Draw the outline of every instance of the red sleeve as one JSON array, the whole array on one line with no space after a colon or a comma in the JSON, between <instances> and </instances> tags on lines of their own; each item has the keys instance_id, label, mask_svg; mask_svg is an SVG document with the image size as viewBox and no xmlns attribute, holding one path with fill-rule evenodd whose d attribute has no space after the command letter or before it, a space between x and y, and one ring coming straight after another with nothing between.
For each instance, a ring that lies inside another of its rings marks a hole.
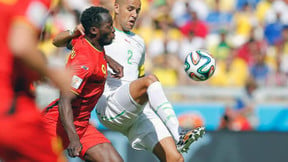
<instances>
[{"instance_id":1,"label":"red sleeve","mask_svg":"<svg viewBox=\"0 0 288 162\"><path fill-rule=\"evenodd\" d=\"M73 50L75 49L73 49L67 63L67 66L71 68L73 72L71 86L72 92L73 92L78 95L81 94L81 93L87 82L87 81L91 74L89 64L89 54L85 55L85 51L81 51L81 54L78 53Z\"/></svg>"}]
</instances>

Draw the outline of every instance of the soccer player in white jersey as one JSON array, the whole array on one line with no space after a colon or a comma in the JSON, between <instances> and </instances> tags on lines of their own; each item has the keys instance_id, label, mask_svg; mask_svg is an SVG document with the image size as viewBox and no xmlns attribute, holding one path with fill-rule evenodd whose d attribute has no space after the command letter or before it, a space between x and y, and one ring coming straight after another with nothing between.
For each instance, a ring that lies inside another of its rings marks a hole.
<instances>
[{"instance_id":1,"label":"soccer player in white jersey","mask_svg":"<svg viewBox=\"0 0 288 162\"><path fill-rule=\"evenodd\" d=\"M118 131L127 136L131 145L135 149L152 151L161 161L169 161L174 162L183 161L183 157L179 152L183 152L187 151L191 143L195 141L204 134L204 128L200 127L186 132L183 135L179 134L179 124L172 106L167 99L163 91L161 84L155 75L150 75L144 76L144 70L143 66L145 57L145 47L143 39L130 31L134 26L139 14L141 8L141 4L140 0L116 0L114 6L114 16L115 38L112 44L105 47L106 55L109 56L107 60L112 58L124 67L123 72L124 76L121 78L114 78L109 75L107 79L105 90L96 107L96 111L99 119L103 125L112 130ZM54 43L57 46L64 46L69 40L80 35L81 28L76 28L75 33L64 32L56 36ZM110 74L115 73L115 70L108 69ZM177 143L177 148L175 143Z\"/></svg>"}]
</instances>

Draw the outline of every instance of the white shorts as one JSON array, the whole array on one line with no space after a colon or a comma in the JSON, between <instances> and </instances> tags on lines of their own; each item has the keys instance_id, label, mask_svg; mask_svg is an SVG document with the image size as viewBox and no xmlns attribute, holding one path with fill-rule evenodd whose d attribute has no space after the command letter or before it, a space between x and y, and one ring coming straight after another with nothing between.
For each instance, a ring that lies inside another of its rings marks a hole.
<instances>
[{"instance_id":1,"label":"white shorts","mask_svg":"<svg viewBox=\"0 0 288 162\"><path fill-rule=\"evenodd\" d=\"M161 140L167 137L171 137L170 133L159 117L154 112L151 108L149 102L145 105L140 105L136 103L130 95L129 90L129 83L118 88L115 92L108 95L102 95L98 102L96 107L96 111L98 118L103 125L112 130L120 132L127 136L130 143L133 148L139 150L144 150L153 151L154 146Z\"/></svg>"}]
</instances>

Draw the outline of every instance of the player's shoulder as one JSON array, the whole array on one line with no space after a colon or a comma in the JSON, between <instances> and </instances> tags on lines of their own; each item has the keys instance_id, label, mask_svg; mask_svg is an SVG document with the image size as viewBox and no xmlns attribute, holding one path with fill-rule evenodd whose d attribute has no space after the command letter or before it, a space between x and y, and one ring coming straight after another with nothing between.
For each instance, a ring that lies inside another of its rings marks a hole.
<instances>
[{"instance_id":1,"label":"player's shoulder","mask_svg":"<svg viewBox=\"0 0 288 162\"><path fill-rule=\"evenodd\" d=\"M84 36L80 36L80 37L72 39L71 43L72 45L73 50L77 51L75 52L84 53L89 53L90 46L88 41L86 40Z\"/></svg>"},{"instance_id":2,"label":"player's shoulder","mask_svg":"<svg viewBox=\"0 0 288 162\"><path fill-rule=\"evenodd\" d=\"M67 59L67 63L66 61L67 66L73 67L71 68L74 69L81 69L86 71L90 71L90 70L93 65L93 63L91 57L86 53L73 48Z\"/></svg>"},{"instance_id":3,"label":"player's shoulder","mask_svg":"<svg viewBox=\"0 0 288 162\"><path fill-rule=\"evenodd\" d=\"M91 53L89 49L89 46L86 44L85 39L78 38L71 40L72 48L70 55L70 59L74 59L79 60L79 61L84 60L84 61L89 60L90 53Z\"/></svg>"},{"instance_id":4,"label":"player's shoulder","mask_svg":"<svg viewBox=\"0 0 288 162\"><path fill-rule=\"evenodd\" d=\"M145 42L144 44L144 39L139 35L133 32L128 33L132 36L132 38L140 44L144 46Z\"/></svg>"}]
</instances>

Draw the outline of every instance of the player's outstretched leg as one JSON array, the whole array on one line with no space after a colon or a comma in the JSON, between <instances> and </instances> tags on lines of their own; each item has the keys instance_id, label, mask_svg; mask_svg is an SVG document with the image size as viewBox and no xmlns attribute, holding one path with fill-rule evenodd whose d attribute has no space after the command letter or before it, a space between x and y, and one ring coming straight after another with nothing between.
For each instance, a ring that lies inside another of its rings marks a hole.
<instances>
[{"instance_id":1,"label":"player's outstretched leg","mask_svg":"<svg viewBox=\"0 0 288 162\"><path fill-rule=\"evenodd\" d=\"M177 150L181 153L187 152L191 144L196 141L200 138L205 134L205 128L201 126L202 127L198 127L191 130L184 130L180 133L180 137L178 142L177 145Z\"/></svg>"},{"instance_id":2,"label":"player's outstretched leg","mask_svg":"<svg viewBox=\"0 0 288 162\"><path fill-rule=\"evenodd\" d=\"M168 129L176 142L178 142L179 137L179 133L178 129L179 127L179 123L175 113L172 105L168 100L164 93L162 86L158 79L155 75L150 74L142 78L138 79L134 81L130 84L130 94L134 101L137 103L142 105L148 101L148 103L154 111L157 114Z\"/></svg>"},{"instance_id":3,"label":"player's outstretched leg","mask_svg":"<svg viewBox=\"0 0 288 162\"><path fill-rule=\"evenodd\" d=\"M130 94L134 101L137 103L142 105L148 101L148 103L154 111L157 114L169 131L177 144L183 142L183 139L181 142L181 137L179 131L178 132L179 127L179 123L177 117L175 113L172 105L168 100L164 92L161 84L158 79L155 75L148 75L144 77L133 81L130 85ZM192 136L190 137L194 139L195 140L189 139L187 143L185 139L184 143L185 141L184 150L188 150L189 146L195 141L199 138L197 135L197 132L191 132ZM204 136L203 135L203 131L201 131L200 137ZM200 127L199 130L201 130ZM203 129L204 131L204 126Z\"/></svg>"}]
</instances>

